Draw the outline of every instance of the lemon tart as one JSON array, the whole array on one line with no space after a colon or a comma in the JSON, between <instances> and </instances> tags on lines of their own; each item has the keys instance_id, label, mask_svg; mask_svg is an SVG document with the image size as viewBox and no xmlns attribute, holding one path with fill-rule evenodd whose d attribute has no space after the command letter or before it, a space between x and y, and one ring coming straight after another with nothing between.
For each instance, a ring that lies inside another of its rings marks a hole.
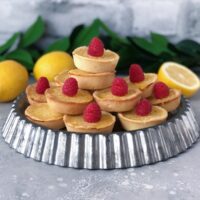
<instances>
[{"instance_id":1,"label":"lemon tart","mask_svg":"<svg viewBox=\"0 0 200 200\"><path fill-rule=\"evenodd\" d=\"M65 127L63 120L63 115L54 111L50 107L47 103L36 103L38 104L33 104L28 106L25 111L25 116L32 122L36 124L44 126L48 128L55 129L60 129Z\"/></svg>"},{"instance_id":2,"label":"lemon tart","mask_svg":"<svg viewBox=\"0 0 200 200\"><path fill-rule=\"evenodd\" d=\"M115 78L112 84L112 86L113 87L102 90L96 91L93 94L94 98L101 108L103 110L109 112L121 112L128 111L134 108L134 107L141 97L141 92L136 88L128 88L128 86L124 80L125 79L119 78Z\"/></svg>"},{"instance_id":3,"label":"lemon tart","mask_svg":"<svg viewBox=\"0 0 200 200\"><path fill-rule=\"evenodd\" d=\"M46 98L44 94L45 90L50 87L54 87L56 84L54 82L50 82L49 84L48 80L44 77L41 77L38 81L37 83L31 84L27 86L25 91L29 104L41 103L45 103L46 102Z\"/></svg>"},{"instance_id":4,"label":"lemon tart","mask_svg":"<svg viewBox=\"0 0 200 200\"><path fill-rule=\"evenodd\" d=\"M181 92L179 90L175 89L169 89L169 95L167 97L163 98L161 98L159 99L154 96L150 97L149 99L152 104L158 106L160 106L168 111L168 112L176 110L180 104L181 98Z\"/></svg>"},{"instance_id":5,"label":"lemon tart","mask_svg":"<svg viewBox=\"0 0 200 200\"><path fill-rule=\"evenodd\" d=\"M65 95L62 90L62 87L54 87L46 90L45 95L48 103L51 108L57 112L65 114L74 115L78 115L82 113L83 113L84 108L93 100L93 96L87 91L80 89L78 89L76 94L72 96Z\"/></svg>"},{"instance_id":6,"label":"lemon tart","mask_svg":"<svg viewBox=\"0 0 200 200\"><path fill-rule=\"evenodd\" d=\"M63 118L65 124L68 131L74 132L85 133L111 133L113 129L116 119L113 115L107 112L101 110L98 104L94 102L93 102L89 104L88 104L84 111L82 115L74 116L65 115Z\"/></svg>"},{"instance_id":7,"label":"lemon tart","mask_svg":"<svg viewBox=\"0 0 200 200\"><path fill-rule=\"evenodd\" d=\"M95 90L104 89L110 87L115 76L115 72L109 72L95 73L91 73L87 72L77 69L73 69L68 72L68 76L71 77L75 78L78 82L78 84L79 88L89 90Z\"/></svg>"},{"instance_id":8,"label":"lemon tart","mask_svg":"<svg viewBox=\"0 0 200 200\"><path fill-rule=\"evenodd\" d=\"M75 65L78 69L88 72L93 73L112 72L114 72L119 59L119 55L112 51L108 50L104 50L104 54L103 55L99 57L95 57L88 54L88 47L85 46L77 48L72 52Z\"/></svg>"},{"instance_id":9,"label":"lemon tart","mask_svg":"<svg viewBox=\"0 0 200 200\"><path fill-rule=\"evenodd\" d=\"M153 89L154 85L157 80L157 74L151 73L144 73L144 80L140 82L134 83L131 82L129 78L130 77L125 77L125 79L127 82L130 88L133 87L133 88L135 87L139 89L142 93L142 97L145 98L150 97L152 94Z\"/></svg>"},{"instance_id":10,"label":"lemon tart","mask_svg":"<svg viewBox=\"0 0 200 200\"><path fill-rule=\"evenodd\" d=\"M107 112L102 111L102 116L100 121L95 123L90 123L86 122L83 120L83 116L81 115L76 116L64 115L64 122L67 129L67 131L73 132L86 133L111 133L113 129L115 122L115 116Z\"/></svg>"},{"instance_id":11,"label":"lemon tart","mask_svg":"<svg viewBox=\"0 0 200 200\"><path fill-rule=\"evenodd\" d=\"M148 115L144 116L138 116L134 110L122 113L118 113L118 117L124 129L128 131L141 129L158 125L164 122L167 118L168 114L166 110L158 106L152 106L152 110L151 111Z\"/></svg>"}]
</instances>

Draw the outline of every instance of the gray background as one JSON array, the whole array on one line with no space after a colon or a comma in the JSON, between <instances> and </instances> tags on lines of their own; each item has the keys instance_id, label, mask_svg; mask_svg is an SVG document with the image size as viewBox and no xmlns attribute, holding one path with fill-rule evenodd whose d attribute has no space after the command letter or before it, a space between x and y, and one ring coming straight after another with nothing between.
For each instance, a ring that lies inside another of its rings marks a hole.
<instances>
[{"instance_id":1,"label":"gray background","mask_svg":"<svg viewBox=\"0 0 200 200\"><path fill-rule=\"evenodd\" d=\"M47 35L51 38L67 35L70 33L74 26L83 23L89 24L94 18L98 17L102 19L114 30L122 34L122 35L133 34L143 36L148 36L151 31L159 32L168 36L173 41L177 41L184 38L191 38L200 41L200 0L1 0L0 9L0 42L2 42L15 31L24 31L36 18L39 15L43 16L47 24Z\"/></svg>"},{"instance_id":2,"label":"gray background","mask_svg":"<svg viewBox=\"0 0 200 200\"><path fill-rule=\"evenodd\" d=\"M17 153L7 145L1 136L0 141L0 200L81 200L167 200L200 200L200 143L198 142L186 152L165 162L157 163L158 164L143 167L118 170L83 170L64 168L49 165L26 158L22 155ZM5 104L1 103L0 106L0 131L6 118L11 106L10 102ZM200 92L191 99L192 106L196 114L198 121L200 121L200 112L199 108L200 100Z\"/></svg>"}]
</instances>

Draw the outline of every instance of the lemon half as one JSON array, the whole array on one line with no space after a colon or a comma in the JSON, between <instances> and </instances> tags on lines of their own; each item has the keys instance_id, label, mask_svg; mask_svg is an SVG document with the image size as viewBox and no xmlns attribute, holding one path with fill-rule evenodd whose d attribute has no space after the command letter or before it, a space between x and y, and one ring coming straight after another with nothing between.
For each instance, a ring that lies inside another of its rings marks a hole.
<instances>
[{"instance_id":1,"label":"lemon half","mask_svg":"<svg viewBox=\"0 0 200 200\"><path fill-rule=\"evenodd\" d=\"M193 96L199 89L200 87L200 81L197 75L185 66L174 62L166 62L162 64L158 72L158 80L159 80L167 84L168 86L172 88L179 89L182 93L184 96L189 97Z\"/></svg>"}]
</instances>

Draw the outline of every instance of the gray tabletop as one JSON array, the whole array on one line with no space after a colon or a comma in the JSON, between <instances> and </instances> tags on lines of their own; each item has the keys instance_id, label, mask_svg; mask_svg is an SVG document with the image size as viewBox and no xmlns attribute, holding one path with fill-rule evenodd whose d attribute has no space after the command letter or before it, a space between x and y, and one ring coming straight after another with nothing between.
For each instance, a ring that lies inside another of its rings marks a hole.
<instances>
[{"instance_id":1,"label":"gray tabletop","mask_svg":"<svg viewBox=\"0 0 200 200\"><path fill-rule=\"evenodd\" d=\"M200 146L199 142L196 144L186 152L178 156L167 161L144 167L119 170L81 170L57 167L38 162L28 158L26 158L22 155L17 153L7 145L1 136L0 143L0 200L23 200L27 199L34 200L108 200L120 200L124 199L129 200L144 200L148 199L161 200L192 200L200 199ZM1 130L11 106L11 103L0 103L0 128ZM199 107L200 99L200 91L198 94L190 99L199 123L200 117L200 111Z\"/></svg>"}]
</instances>

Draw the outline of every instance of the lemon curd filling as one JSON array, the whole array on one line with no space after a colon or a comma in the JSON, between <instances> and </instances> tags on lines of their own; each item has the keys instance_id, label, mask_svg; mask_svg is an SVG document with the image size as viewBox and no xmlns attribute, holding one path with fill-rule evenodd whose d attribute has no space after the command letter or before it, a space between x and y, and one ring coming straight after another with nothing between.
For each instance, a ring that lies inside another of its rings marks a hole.
<instances>
[{"instance_id":1,"label":"lemon curd filling","mask_svg":"<svg viewBox=\"0 0 200 200\"><path fill-rule=\"evenodd\" d=\"M143 81L136 83L134 83L130 82L129 77L125 78L128 83L129 87L133 87L134 89L134 87L138 88L142 90L146 88L148 86L155 82L157 79L157 75L152 73L145 73L144 75L145 79Z\"/></svg>"},{"instance_id":2,"label":"lemon curd filling","mask_svg":"<svg viewBox=\"0 0 200 200\"><path fill-rule=\"evenodd\" d=\"M48 121L60 119L64 116L63 115L52 110L47 103L37 103L39 104L30 105L26 110L25 114L29 117L34 120L44 121Z\"/></svg>"},{"instance_id":3,"label":"lemon curd filling","mask_svg":"<svg viewBox=\"0 0 200 200\"><path fill-rule=\"evenodd\" d=\"M34 85L30 85L28 89L28 95L31 99L36 100L40 100L38 101L45 102L46 100L46 98L44 94L38 94L36 91L36 84L32 84Z\"/></svg>"},{"instance_id":4,"label":"lemon curd filling","mask_svg":"<svg viewBox=\"0 0 200 200\"><path fill-rule=\"evenodd\" d=\"M102 111L102 116L99 122L93 123L91 123L85 122L82 115L76 116L67 116L67 123L70 124L72 125L70 126L79 127L83 127L84 129L91 128L98 129L106 127L112 124L113 122L113 118L110 114L104 113Z\"/></svg>"},{"instance_id":5,"label":"lemon curd filling","mask_svg":"<svg viewBox=\"0 0 200 200\"><path fill-rule=\"evenodd\" d=\"M84 46L86 47L81 47L76 49L74 52L75 53L80 56L82 56L86 58L98 60L109 60L114 58L118 56L117 54L109 50L104 50L104 54L100 57L95 57L88 55L87 50L88 52L88 47Z\"/></svg>"},{"instance_id":6,"label":"lemon curd filling","mask_svg":"<svg viewBox=\"0 0 200 200\"><path fill-rule=\"evenodd\" d=\"M124 98L127 99L130 97L130 98L133 97L134 94L136 96L141 93L137 90L132 88L130 88L129 87L128 92L125 96L117 96L113 95L110 89L106 89L98 92L97 96L100 98L104 99L113 100L119 99L120 101L120 99L123 100Z\"/></svg>"},{"instance_id":7,"label":"lemon curd filling","mask_svg":"<svg viewBox=\"0 0 200 200\"><path fill-rule=\"evenodd\" d=\"M68 77L69 79L68 72L69 71L63 71L63 72L58 75L57 75L55 79L59 81L59 82L63 82L64 84L64 82Z\"/></svg>"},{"instance_id":8,"label":"lemon curd filling","mask_svg":"<svg viewBox=\"0 0 200 200\"><path fill-rule=\"evenodd\" d=\"M129 119L132 120L137 121L139 122L144 121L146 122L160 119L162 116L166 116L167 114L167 112L163 109L159 107L155 106L153 106L152 109L151 113L147 114L149 115L143 116L137 115L134 111L130 111L123 113L123 115L124 117Z\"/></svg>"},{"instance_id":9,"label":"lemon curd filling","mask_svg":"<svg viewBox=\"0 0 200 200\"><path fill-rule=\"evenodd\" d=\"M149 100L150 100L152 104L157 104L170 101L180 96L179 91L174 89L170 89L169 92L169 96L166 97L162 99L157 99L153 97L149 98Z\"/></svg>"},{"instance_id":10,"label":"lemon curd filling","mask_svg":"<svg viewBox=\"0 0 200 200\"><path fill-rule=\"evenodd\" d=\"M76 95L71 97L64 94L63 95L62 88L60 87L56 87L54 88L50 88L48 91L48 92L51 96L55 97L55 99L65 102L79 103L83 103L92 101L93 98L91 94L87 91L81 90L79 89Z\"/></svg>"}]
</instances>

